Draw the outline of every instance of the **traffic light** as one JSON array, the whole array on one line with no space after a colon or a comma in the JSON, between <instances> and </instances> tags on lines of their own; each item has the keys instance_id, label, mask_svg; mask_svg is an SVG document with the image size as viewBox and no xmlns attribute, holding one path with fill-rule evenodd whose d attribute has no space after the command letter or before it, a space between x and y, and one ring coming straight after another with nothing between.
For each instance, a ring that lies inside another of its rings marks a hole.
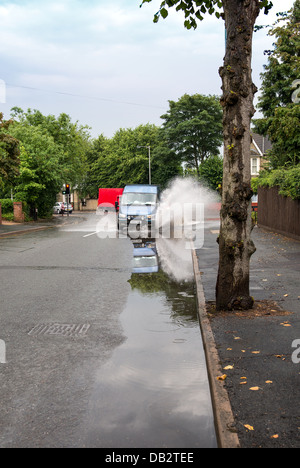
<instances>
[{"instance_id":1,"label":"traffic light","mask_svg":"<svg viewBox=\"0 0 300 468\"><path fill-rule=\"evenodd\" d=\"M66 184L66 192L65 192L68 196L70 193L70 184Z\"/></svg>"}]
</instances>

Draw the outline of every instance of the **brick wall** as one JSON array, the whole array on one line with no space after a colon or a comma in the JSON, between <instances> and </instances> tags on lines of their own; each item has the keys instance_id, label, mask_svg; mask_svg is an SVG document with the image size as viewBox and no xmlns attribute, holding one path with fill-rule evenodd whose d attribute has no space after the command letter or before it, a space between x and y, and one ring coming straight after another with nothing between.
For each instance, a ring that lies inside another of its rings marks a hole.
<instances>
[{"instance_id":1,"label":"brick wall","mask_svg":"<svg viewBox=\"0 0 300 468\"><path fill-rule=\"evenodd\" d=\"M14 221L17 222L24 222L24 214L22 208L22 202L15 202L13 203L14 211Z\"/></svg>"}]
</instances>

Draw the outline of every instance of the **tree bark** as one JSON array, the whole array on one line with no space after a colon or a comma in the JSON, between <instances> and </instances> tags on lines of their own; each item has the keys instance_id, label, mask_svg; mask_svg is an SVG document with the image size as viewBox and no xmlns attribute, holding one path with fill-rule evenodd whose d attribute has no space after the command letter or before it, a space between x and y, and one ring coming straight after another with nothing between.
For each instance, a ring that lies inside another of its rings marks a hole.
<instances>
[{"instance_id":1,"label":"tree bark","mask_svg":"<svg viewBox=\"0 0 300 468\"><path fill-rule=\"evenodd\" d=\"M219 241L219 270L216 291L216 302L217 310L231 310L252 308L254 301L249 292L250 259L255 250L251 237L252 224L251 215L251 198L253 194L251 187L250 154L251 137L250 132L251 119L255 112L253 104L254 95L257 90L252 81L252 43L254 26L259 13L259 0L223 0L224 11L227 36L226 53L223 66L220 70L223 94L221 101L224 111L223 119L224 137L224 169L220 232Z\"/></svg>"}]
</instances>

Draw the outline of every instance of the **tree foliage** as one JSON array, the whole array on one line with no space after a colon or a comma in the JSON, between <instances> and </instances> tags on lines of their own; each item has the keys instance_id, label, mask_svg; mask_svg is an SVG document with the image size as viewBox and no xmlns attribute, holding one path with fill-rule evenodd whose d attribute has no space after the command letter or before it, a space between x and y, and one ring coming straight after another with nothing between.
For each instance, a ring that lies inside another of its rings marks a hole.
<instances>
[{"instance_id":1,"label":"tree foliage","mask_svg":"<svg viewBox=\"0 0 300 468\"><path fill-rule=\"evenodd\" d=\"M218 155L214 155L205 161L200 167L200 180L210 188L214 190L218 190L222 186L223 176L223 159Z\"/></svg>"},{"instance_id":2,"label":"tree foliage","mask_svg":"<svg viewBox=\"0 0 300 468\"><path fill-rule=\"evenodd\" d=\"M157 151L159 144L159 127L151 124L145 124L135 128L119 129L110 140L101 135L93 142L91 149L87 152L88 168L86 179L80 189L83 194L88 194L96 198L99 187L123 187L128 184L145 184L149 183L149 156L148 147L150 146L151 169L152 183L159 183L164 179L168 180L168 176L162 169L163 164Z\"/></svg>"},{"instance_id":3,"label":"tree foliage","mask_svg":"<svg viewBox=\"0 0 300 468\"><path fill-rule=\"evenodd\" d=\"M190 95L185 94L177 102L169 101L169 109L166 114L160 116L164 121L162 128L163 136L169 150L179 161L186 163L187 167L196 169L198 176L200 176L200 165L209 157L213 155L217 155L223 139L222 126L222 109L218 97L214 96L205 96L200 94Z\"/></svg>"},{"instance_id":4,"label":"tree foliage","mask_svg":"<svg viewBox=\"0 0 300 468\"><path fill-rule=\"evenodd\" d=\"M299 104L290 104L285 107L280 107L275 110L273 118L268 130L269 137L273 143L273 147L268 156L271 168L275 169L283 166L296 165L300 163L300 108Z\"/></svg>"},{"instance_id":5,"label":"tree foliage","mask_svg":"<svg viewBox=\"0 0 300 468\"><path fill-rule=\"evenodd\" d=\"M77 123L72 123L70 116L64 113L60 114L57 118L53 115L44 115L38 110L28 109L26 113L21 109L17 107L12 109L12 115L21 125L39 128L43 134L47 135L52 137L59 150L59 163L64 183L69 182L73 187L81 182L86 170L86 154L90 146L90 141L89 128L86 126L82 126Z\"/></svg>"},{"instance_id":6,"label":"tree foliage","mask_svg":"<svg viewBox=\"0 0 300 468\"><path fill-rule=\"evenodd\" d=\"M19 141L15 138L9 133L9 129L13 124L13 120L4 121L4 117L2 113L0 113L0 187L3 186L4 182L12 182L19 173L20 156Z\"/></svg>"},{"instance_id":7,"label":"tree foliage","mask_svg":"<svg viewBox=\"0 0 300 468\"><path fill-rule=\"evenodd\" d=\"M292 101L293 88L292 84L300 75L300 0L296 0L293 9L288 13L280 13L278 19L271 29L268 34L275 39L273 50L265 51L268 56L268 62L264 67L265 71L261 74L262 80L262 91L258 101L258 109L263 113L264 117L263 121L258 120L256 121L260 126L261 130L266 131L271 123L268 119L273 117L276 108L289 105Z\"/></svg>"},{"instance_id":8,"label":"tree foliage","mask_svg":"<svg viewBox=\"0 0 300 468\"><path fill-rule=\"evenodd\" d=\"M14 126L13 133L16 138L20 141L20 175L15 179L14 188L14 195L16 199L27 203L31 212L37 207L40 217L48 217L52 212L52 208L56 200L56 194L61 190L62 176L62 172L60 168L59 161L62 156L61 150L55 143L52 137L44 133L41 128L37 127L25 126L19 123Z\"/></svg>"},{"instance_id":9,"label":"tree foliage","mask_svg":"<svg viewBox=\"0 0 300 468\"><path fill-rule=\"evenodd\" d=\"M289 197L295 200L300 200L300 164L296 165L298 166L287 168L279 168L270 172L268 171L263 171L255 181L255 186L256 192L258 187L279 187L279 194L285 196Z\"/></svg>"},{"instance_id":10,"label":"tree foliage","mask_svg":"<svg viewBox=\"0 0 300 468\"><path fill-rule=\"evenodd\" d=\"M12 120L2 125L0 131L0 169L4 176L11 183L3 182L1 189L2 195L6 195L12 186L15 198L28 204L31 214L37 208L40 217L49 216L57 195L61 189L63 184L69 182L73 187L81 181L86 170L86 154L90 144L90 137L86 128L72 123L70 117L66 114L62 114L57 118L52 115L45 116L39 111L30 109L26 112L16 106L12 111L15 125L11 125ZM5 161L2 156L5 148L6 154Z\"/></svg>"},{"instance_id":11,"label":"tree foliage","mask_svg":"<svg viewBox=\"0 0 300 468\"><path fill-rule=\"evenodd\" d=\"M294 84L300 77L300 0L296 0L293 9L287 14L282 13L268 34L275 38L274 50L267 51L268 56L268 62L262 75L262 92L258 102L258 109L263 113L263 118L254 120L255 128L256 132L264 135L268 135L273 144L273 148L270 157L271 168L275 168L289 164L297 164L300 160L300 131L299 133L300 124L299 103L293 102Z\"/></svg>"},{"instance_id":12,"label":"tree foliage","mask_svg":"<svg viewBox=\"0 0 300 468\"><path fill-rule=\"evenodd\" d=\"M205 15L214 15L218 18L223 17L222 9L224 5L224 0L162 0L159 11L154 15L154 22L157 23L161 16L164 20L168 15L168 8L176 7L176 11L182 11L185 17L184 26L188 29L192 28L196 29L198 25L198 22L203 20ZM259 6L262 10L264 8L266 15L272 7L272 2L269 0L262 0L259 2ZM143 0L141 6L146 3L149 3L153 0Z\"/></svg>"},{"instance_id":13,"label":"tree foliage","mask_svg":"<svg viewBox=\"0 0 300 468\"><path fill-rule=\"evenodd\" d=\"M218 154L222 139L222 110L217 97L197 95L191 96L185 95L177 102L170 101L170 109L161 118L165 121L160 128L151 124L141 125L135 128L120 129L109 139L101 135L94 141L87 153L88 170L83 182L79 188L83 196L89 195L97 199L98 187L123 187L128 184L149 184L149 148L150 146L151 175L151 182L164 188L170 180L179 175L183 174L182 163L197 170L200 177L199 165L212 155Z\"/></svg>"}]
</instances>

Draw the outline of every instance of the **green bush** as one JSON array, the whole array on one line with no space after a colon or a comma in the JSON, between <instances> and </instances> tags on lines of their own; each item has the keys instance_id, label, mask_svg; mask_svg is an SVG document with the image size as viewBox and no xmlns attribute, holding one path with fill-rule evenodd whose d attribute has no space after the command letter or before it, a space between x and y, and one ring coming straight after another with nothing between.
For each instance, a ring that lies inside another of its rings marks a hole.
<instances>
[{"instance_id":1,"label":"green bush","mask_svg":"<svg viewBox=\"0 0 300 468\"><path fill-rule=\"evenodd\" d=\"M2 215L11 214L13 214L13 201L10 199L0 199L0 201L2 209Z\"/></svg>"},{"instance_id":2,"label":"green bush","mask_svg":"<svg viewBox=\"0 0 300 468\"><path fill-rule=\"evenodd\" d=\"M6 220L7 221L14 221L14 214L12 213L7 213L9 214L4 214L2 215L2 219Z\"/></svg>"},{"instance_id":3,"label":"green bush","mask_svg":"<svg viewBox=\"0 0 300 468\"><path fill-rule=\"evenodd\" d=\"M266 171L262 172L258 178L252 183L253 187L272 187L279 186L279 195L287 196L295 200L300 198L300 163L299 165L289 168L281 168L274 170L270 172Z\"/></svg>"}]
</instances>

